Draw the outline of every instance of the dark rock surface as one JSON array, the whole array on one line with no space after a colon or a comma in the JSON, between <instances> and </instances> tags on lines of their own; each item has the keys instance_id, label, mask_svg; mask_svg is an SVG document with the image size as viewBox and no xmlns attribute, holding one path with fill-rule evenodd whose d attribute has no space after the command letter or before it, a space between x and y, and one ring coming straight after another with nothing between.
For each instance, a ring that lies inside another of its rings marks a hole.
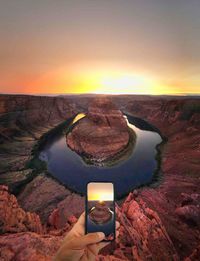
<instances>
[{"instance_id":1,"label":"dark rock surface","mask_svg":"<svg viewBox=\"0 0 200 261\"><path fill-rule=\"evenodd\" d=\"M61 228L65 225L66 221L66 220L70 220L70 223L74 223L73 220L74 216L76 218L78 218L83 211L85 211L85 198L78 195L74 193L73 193L61 201L57 205L57 206L50 215L48 221L48 225L49 223L52 227L60 229Z\"/></svg>"},{"instance_id":2,"label":"dark rock surface","mask_svg":"<svg viewBox=\"0 0 200 261\"><path fill-rule=\"evenodd\" d=\"M22 190L18 196L18 200L25 210L28 211L36 212L40 217L43 223L44 222L45 222L52 211L56 208L57 204L72 194L70 191L53 179L43 174L40 174L30 182L26 185L26 187Z\"/></svg>"},{"instance_id":3,"label":"dark rock surface","mask_svg":"<svg viewBox=\"0 0 200 261\"><path fill-rule=\"evenodd\" d=\"M182 193L181 195L183 199L181 205L182 206L177 207L175 211L176 214L184 221L192 225L197 225L200 229L200 194L196 193L189 195L185 193Z\"/></svg>"},{"instance_id":4,"label":"dark rock surface","mask_svg":"<svg viewBox=\"0 0 200 261\"><path fill-rule=\"evenodd\" d=\"M32 150L34 146L42 136L50 130L74 115L82 109L79 105L75 104L73 99L60 97L29 96L25 95L0 95L0 158L1 156L0 165L0 184L6 184L13 191L22 184L26 183L26 179L29 182L33 173L26 173L28 172L26 164L32 157Z\"/></svg>"}]
</instances>

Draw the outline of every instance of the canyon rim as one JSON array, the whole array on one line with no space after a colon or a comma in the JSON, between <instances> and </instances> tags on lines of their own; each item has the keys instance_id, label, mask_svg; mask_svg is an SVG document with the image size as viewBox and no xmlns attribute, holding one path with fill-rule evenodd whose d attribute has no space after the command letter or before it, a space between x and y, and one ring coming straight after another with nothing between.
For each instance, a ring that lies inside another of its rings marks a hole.
<instances>
[{"instance_id":1,"label":"canyon rim","mask_svg":"<svg viewBox=\"0 0 200 261\"><path fill-rule=\"evenodd\" d=\"M161 145L161 179L159 183L134 190L129 196L117 202L117 217L121 224L119 238L115 243L102 250L97 260L198 260L200 248L199 243L200 238L199 225L200 214L199 209L200 182L199 175L200 141L199 132L200 128L199 99L183 97L161 97L129 96L110 96L109 98L115 102L121 111L126 112L146 120L158 128L168 141ZM0 255L1 260L26 260L32 258L32 260L50 260L60 245L63 238L68 232L84 209L84 198L68 189L50 176L48 172L42 168L28 165L32 157L32 150L34 146L43 135L63 122L81 112L86 112L89 104L93 102L94 96L78 97L74 96L58 97L48 97L17 95L0 95L1 125L0 130L1 172L0 176L1 186L0 214L1 218ZM139 222L137 217L142 217Z\"/></svg>"}]
</instances>

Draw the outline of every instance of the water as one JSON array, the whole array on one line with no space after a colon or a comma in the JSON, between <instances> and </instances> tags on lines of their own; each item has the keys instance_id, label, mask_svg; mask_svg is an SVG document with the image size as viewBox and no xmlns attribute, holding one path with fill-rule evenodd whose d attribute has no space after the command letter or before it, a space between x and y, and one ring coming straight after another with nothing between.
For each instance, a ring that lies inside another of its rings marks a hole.
<instances>
[{"instance_id":1,"label":"water","mask_svg":"<svg viewBox=\"0 0 200 261\"><path fill-rule=\"evenodd\" d=\"M136 143L132 153L129 158L117 165L110 167L99 167L91 165L86 165L86 164L79 155L74 152L67 146L65 134L61 133L56 134L54 137L47 141L39 155L40 159L47 162L48 171L57 179L68 187L84 195L86 191L86 186L88 182L98 181L100 182L105 181L114 183L115 189L115 196L119 198L135 188L148 183L152 180L154 172L157 167L157 162L155 158L157 153L156 146L157 144L161 143L162 139L158 133L154 131L144 130L134 125L131 116L127 116L128 124L135 132L137 136ZM153 129L150 125L148 129Z\"/></svg>"},{"instance_id":2,"label":"water","mask_svg":"<svg viewBox=\"0 0 200 261\"><path fill-rule=\"evenodd\" d=\"M86 229L87 233L102 231L106 236L107 237L111 236L114 232L115 226L114 209L114 202L109 200L104 201L105 204L111 214L111 218L107 221L103 222L100 224L94 222L90 217L90 213L91 209L95 207L99 201L97 200L89 200L87 205L87 209L86 214L87 212L86 223Z\"/></svg>"}]
</instances>

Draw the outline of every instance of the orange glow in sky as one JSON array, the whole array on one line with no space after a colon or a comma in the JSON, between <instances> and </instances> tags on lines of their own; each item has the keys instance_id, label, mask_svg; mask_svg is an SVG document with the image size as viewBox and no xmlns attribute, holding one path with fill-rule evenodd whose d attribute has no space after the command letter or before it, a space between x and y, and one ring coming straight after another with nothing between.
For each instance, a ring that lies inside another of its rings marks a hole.
<instances>
[{"instance_id":1,"label":"orange glow in sky","mask_svg":"<svg viewBox=\"0 0 200 261\"><path fill-rule=\"evenodd\" d=\"M4 88L11 92L33 94L56 94L63 93L61 94L73 93L77 94L81 93L112 94L151 94L155 95L164 94L175 94L183 92L198 93L198 86L192 85L192 81L191 81L189 90L185 83L180 83L176 81L166 82L161 78L150 73L132 69L127 66L122 67L102 65L98 66L96 63L93 65L85 63L78 65L71 65L71 68L67 67L60 68L43 74L37 77L22 78L16 77L13 83L16 87L8 88L10 87ZM12 77L10 85L12 86Z\"/></svg>"},{"instance_id":2,"label":"orange glow in sky","mask_svg":"<svg viewBox=\"0 0 200 261\"><path fill-rule=\"evenodd\" d=\"M24 82L22 81L17 84L21 86L24 93L34 93L38 94L43 93L76 93L74 94L83 93L94 93L101 94L99 93L110 94L152 94L156 95L161 94L178 93L181 89L171 84L165 83L160 79L148 73L137 71L128 67L124 67L108 65L98 64L89 65L85 64L72 65L71 68L67 67L61 68L43 75L35 79L30 79Z\"/></svg>"},{"instance_id":3,"label":"orange glow in sky","mask_svg":"<svg viewBox=\"0 0 200 261\"><path fill-rule=\"evenodd\" d=\"M200 54L199 50L200 42L199 30L200 26L200 8L199 1L192 0L188 1L153 1L124 1L120 0L110 1L95 1L87 0L65 1L22 1L0 1L0 33L1 37L0 60L0 93L49 94L94 93L117 94L185 94L200 93Z\"/></svg>"},{"instance_id":4,"label":"orange glow in sky","mask_svg":"<svg viewBox=\"0 0 200 261\"><path fill-rule=\"evenodd\" d=\"M89 183L87 187L87 192L88 200L96 200L103 201L114 200L114 195L113 184L111 183Z\"/></svg>"}]
</instances>

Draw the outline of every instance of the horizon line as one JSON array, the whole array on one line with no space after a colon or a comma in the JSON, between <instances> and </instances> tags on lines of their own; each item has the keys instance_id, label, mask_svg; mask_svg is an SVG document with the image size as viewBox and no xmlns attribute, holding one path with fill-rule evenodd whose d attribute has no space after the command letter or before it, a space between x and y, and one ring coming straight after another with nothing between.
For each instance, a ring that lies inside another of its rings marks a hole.
<instances>
[{"instance_id":1,"label":"horizon line","mask_svg":"<svg viewBox=\"0 0 200 261\"><path fill-rule=\"evenodd\" d=\"M135 95L142 96L140 95L147 96L189 96L193 95L196 96L200 96L200 93L184 93L186 92L180 93L162 93L158 94L146 93L102 93L98 92L98 93L93 92L83 93L30 93L12 92L8 93L4 92L0 92L0 95L19 95L42 96L54 96L63 95L61 96L68 95L104 95Z\"/></svg>"}]
</instances>

